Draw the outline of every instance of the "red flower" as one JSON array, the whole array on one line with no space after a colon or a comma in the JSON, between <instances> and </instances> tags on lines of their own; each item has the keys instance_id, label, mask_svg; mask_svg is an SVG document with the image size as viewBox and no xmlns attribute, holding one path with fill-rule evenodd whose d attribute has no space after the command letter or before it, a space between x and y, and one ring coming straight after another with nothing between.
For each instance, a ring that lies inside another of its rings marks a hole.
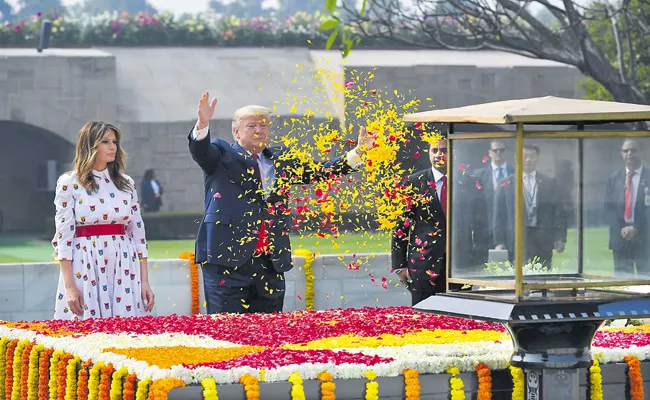
<instances>
[{"instance_id":1,"label":"red flower","mask_svg":"<svg viewBox=\"0 0 650 400\"><path fill-rule=\"evenodd\" d=\"M503 188L504 187L506 187L510 185L512 181L508 180L509 181L505 181L499 186Z\"/></svg>"},{"instance_id":2,"label":"red flower","mask_svg":"<svg viewBox=\"0 0 650 400\"><path fill-rule=\"evenodd\" d=\"M484 156L482 159L482 163L487 163L489 161L489 157L488 156Z\"/></svg>"},{"instance_id":3,"label":"red flower","mask_svg":"<svg viewBox=\"0 0 650 400\"><path fill-rule=\"evenodd\" d=\"M413 156L414 158L418 158L420 155L419 151L416 151Z\"/></svg>"},{"instance_id":4,"label":"red flower","mask_svg":"<svg viewBox=\"0 0 650 400\"><path fill-rule=\"evenodd\" d=\"M424 125L420 122L419 122L415 124L415 128L418 130L422 130L423 126Z\"/></svg>"},{"instance_id":5,"label":"red flower","mask_svg":"<svg viewBox=\"0 0 650 400\"><path fill-rule=\"evenodd\" d=\"M476 180L476 188L479 190L483 189L482 188L481 184L480 184L479 180Z\"/></svg>"}]
</instances>

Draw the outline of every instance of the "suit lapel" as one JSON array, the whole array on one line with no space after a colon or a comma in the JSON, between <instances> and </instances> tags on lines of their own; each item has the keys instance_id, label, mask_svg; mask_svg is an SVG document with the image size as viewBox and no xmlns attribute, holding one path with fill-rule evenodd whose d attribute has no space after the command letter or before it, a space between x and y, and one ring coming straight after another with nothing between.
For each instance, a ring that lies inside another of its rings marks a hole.
<instances>
[{"instance_id":1,"label":"suit lapel","mask_svg":"<svg viewBox=\"0 0 650 400\"><path fill-rule=\"evenodd\" d=\"M440 200L438 196L437 185L433 172L430 167L425 173L425 186L424 190L426 191L428 189L431 194L430 195L429 207L441 213L443 212L443 209Z\"/></svg>"},{"instance_id":2,"label":"suit lapel","mask_svg":"<svg viewBox=\"0 0 650 400\"><path fill-rule=\"evenodd\" d=\"M650 189L648 188L649 174L650 174L645 165L642 169L639 183L638 187L636 203L635 208L635 219L637 214L636 210L643 210L645 206L645 198L646 192L645 194L646 189Z\"/></svg>"}]
</instances>

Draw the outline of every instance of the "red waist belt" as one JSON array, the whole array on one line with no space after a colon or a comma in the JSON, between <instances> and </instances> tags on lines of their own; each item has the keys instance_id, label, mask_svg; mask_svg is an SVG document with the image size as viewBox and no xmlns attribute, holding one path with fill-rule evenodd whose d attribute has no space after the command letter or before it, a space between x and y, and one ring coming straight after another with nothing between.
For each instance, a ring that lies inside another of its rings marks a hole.
<instances>
[{"instance_id":1,"label":"red waist belt","mask_svg":"<svg viewBox=\"0 0 650 400\"><path fill-rule=\"evenodd\" d=\"M108 235L125 235L125 224L102 224L100 225L76 226L75 229L75 237L86 237Z\"/></svg>"}]
</instances>

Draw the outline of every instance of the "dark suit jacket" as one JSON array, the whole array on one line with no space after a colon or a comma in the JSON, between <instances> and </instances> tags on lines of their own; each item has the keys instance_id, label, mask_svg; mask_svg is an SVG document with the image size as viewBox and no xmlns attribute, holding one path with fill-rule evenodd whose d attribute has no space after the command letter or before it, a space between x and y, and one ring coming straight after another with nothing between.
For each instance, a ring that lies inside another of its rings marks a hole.
<instances>
[{"instance_id":1,"label":"dark suit jacket","mask_svg":"<svg viewBox=\"0 0 650 400\"><path fill-rule=\"evenodd\" d=\"M493 247L497 244L494 240L494 229L496 191L494 187L493 176L493 171L491 163L485 167L477 170L473 174L479 183L484 198L487 215L488 227L489 234L490 234L492 243L488 246ZM506 176L513 175L515 172L513 167L508 162L506 165Z\"/></svg>"},{"instance_id":2,"label":"dark suit jacket","mask_svg":"<svg viewBox=\"0 0 650 400\"><path fill-rule=\"evenodd\" d=\"M435 186L435 181L432 170L428 169L420 171L408 177L408 184L412 185L414 192L414 203L399 220L393 233L391 258L393 269L408 268L413 279L430 279L430 270L438 274L444 266L446 252L446 219ZM452 184L448 184L448 192L454 189L452 203L449 207L449 211L454 213L452 232L454 244L463 246L454 251L453 265L461 269L472 263L480 263L482 258L487 259L487 222L484 202L481 194L477 189L475 178L468 174L455 180Z\"/></svg>"},{"instance_id":3,"label":"dark suit jacket","mask_svg":"<svg viewBox=\"0 0 650 400\"><path fill-rule=\"evenodd\" d=\"M221 139L210 140L210 133L203 140L194 141L191 132L188 138L191 155L204 172L205 206L205 214L199 226L197 237L195 258L197 263L211 263L233 268L241 266L253 256L259 235L259 230L262 220L267 221L267 232L271 253L269 257L276 272L285 272L292 268L291 251L289 235L290 219L290 210L288 206L288 185L293 184L306 184L322 180L332 175L343 175L354 171L344 156L322 163L313 170L296 159L289 159L286 148L274 147L265 149L263 154L275 162L275 180L272 191L265 201L261 191L261 179L258 165L248 152L236 143L232 145Z\"/></svg>"},{"instance_id":4,"label":"dark suit jacket","mask_svg":"<svg viewBox=\"0 0 650 400\"><path fill-rule=\"evenodd\" d=\"M609 177L608 183L606 189L605 209L607 214L609 225L609 249L614 250L620 250L623 246L629 242L624 240L621 236L621 229L628 225L625 221L624 217L625 203L625 192L626 170L622 169ZM650 207L645 207L645 190L650 191L650 170L644 166L641 173L634 212L634 222L633 226L639 231L638 235L634 242L639 243L647 243L648 235L648 226Z\"/></svg>"},{"instance_id":5,"label":"dark suit jacket","mask_svg":"<svg viewBox=\"0 0 650 400\"><path fill-rule=\"evenodd\" d=\"M552 251L555 241L561 241L566 242L567 236L567 218L563 203L564 196L560 196L558 187L554 179L542 174L538 170L536 177L538 187L537 200L537 225L541 242L540 247ZM494 231L496 244L505 244L510 259L514 259L515 213L515 178L514 174L505 178L497 191L495 207L495 227Z\"/></svg>"},{"instance_id":6,"label":"dark suit jacket","mask_svg":"<svg viewBox=\"0 0 650 400\"><path fill-rule=\"evenodd\" d=\"M150 210L158 210L162 205L162 197L163 189L158 180L154 180L158 183L160 190L160 195L157 199L154 194L153 189L151 185L151 181L143 181L139 191L141 205L145 211Z\"/></svg>"}]
</instances>

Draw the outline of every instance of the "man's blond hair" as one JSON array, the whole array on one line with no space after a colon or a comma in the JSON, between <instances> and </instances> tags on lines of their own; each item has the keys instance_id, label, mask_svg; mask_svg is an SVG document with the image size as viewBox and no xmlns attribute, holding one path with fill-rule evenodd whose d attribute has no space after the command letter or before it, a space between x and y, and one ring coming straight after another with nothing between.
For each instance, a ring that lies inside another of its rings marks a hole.
<instances>
[{"instance_id":1,"label":"man's blond hair","mask_svg":"<svg viewBox=\"0 0 650 400\"><path fill-rule=\"evenodd\" d=\"M237 122L242 118L250 116L261 115L265 116L269 120L271 115L272 110L266 107L257 105L247 105L236 110L233 116L233 124Z\"/></svg>"}]
</instances>

